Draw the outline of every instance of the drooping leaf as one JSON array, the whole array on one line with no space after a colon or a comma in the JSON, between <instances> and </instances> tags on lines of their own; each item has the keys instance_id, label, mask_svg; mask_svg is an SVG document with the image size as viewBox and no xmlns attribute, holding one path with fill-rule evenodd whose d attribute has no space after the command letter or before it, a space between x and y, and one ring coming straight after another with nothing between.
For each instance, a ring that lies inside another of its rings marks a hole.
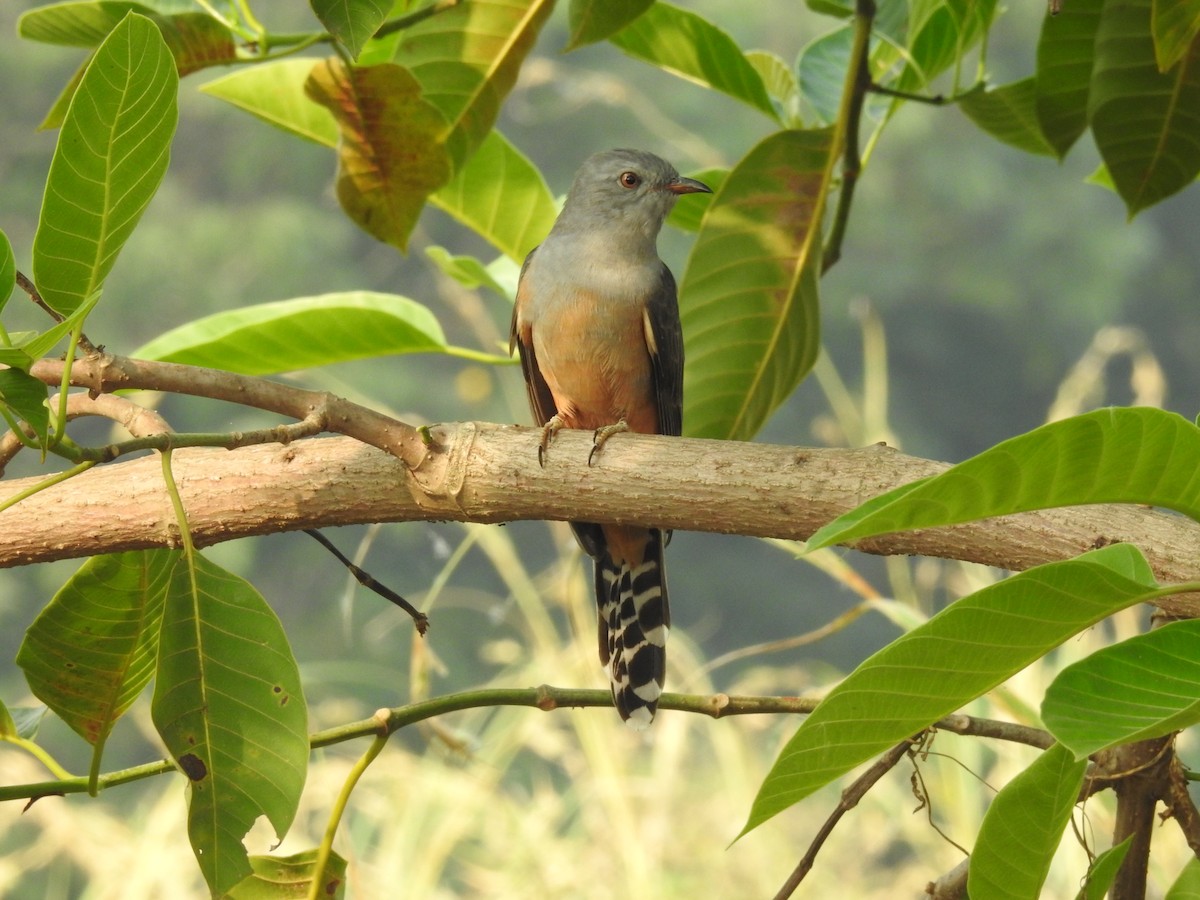
<instances>
[{"instance_id":1,"label":"drooping leaf","mask_svg":"<svg viewBox=\"0 0 1200 900\"><path fill-rule=\"evenodd\" d=\"M1002 900L1037 900L1083 782L1087 761L1076 761L1066 748L1056 744L1043 752L1036 761L1005 786L992 801L985 816L971 856L968 877L969 896L995 898Z\"/></svg>"},{"instance_id":2,"label":"drooping leaf","mask_svg":"<svg viewBox=\"0 0 1200 900\"><path fill-rule=\"evenodd\" d=\"M1200 0L1154 0L1152 12L1152 29L1157 63L1160 71L1166 72L1184 59L1200 33Z\"/></svg>"},{"instance_id":3,"label":"drooping leaf","mask_svg":"<svg viewBox=\"0 0 1200 900\"><path fill-rule=\"evenodd\" d=\"M46 303L61 314L69 314L100 289L119 252L156 191L166 169L177 116L176 97L178 75L158 29L148 19L131 13L113 30L94 55L70 105L50 167L43 206L33 248L33 276Z\"/></svg>"},{"instance_id":4,"label":"drooping leaf","mask_svg":"<svg viewBox=\"0 0 1200 900\"><path fill-rule=\"evenodd\" d=\"M201 85L199 90L233 105L272 125L299 137L330 147L337 147L339 133L338 124L328 108L317 103L305 93L305 85L316 64L311 58L292 58L240 69Z\"/></svg>"},{"instance_id":5,"label":"drooping leaf","mask_svg":"<svg viewBox=\"0 0 1200 900\"><path fill-rule=\"evenodd\" d=\"M963 598L867 659L828 695L785 746L759 790L743 834L891 746L911 736L999 684L1076 633L1119 610L1142 601L1158 588L1145 558L1131 545L1117 544L1067 561L1038 566Z\"/></svg>"},{"instance_id":6,"label":"drooping leaf","mask_svg":"<svg viewBox=\"0 0 1200 900\"><path fill-rule=\"evenodd\" d=\"M178 552L165 550L146 550L90 557L59 591L29 627L16 658L34 694L83 738L100 750L113 725L141 693L154 674L159 629L167 587Z\"/></svg>"},{"instance_id":7,"label":"drooping leaf","mask_svg":"<svg viewBox=\"0 0 1200 900\"><path fill-rule=\"evenodd\" d=\"M1099 854L1092 863L1085 877L1085 883L1075 900L1104 900L1112 885L1130 847L1133 839L1132 835L1119 844Z\"/></svg>"},{"instance_id":8,"label":"drooping leaf","mask_svg":"<svg viewBox=\"0 0 1200 900\"><path fill-rule=\"evenodd\" d=\"M497 131L493 130L450 182L431 197L431 202L473 230L515 261L520 262L548 233L557 214L555 201L539 170Z\"/></svg>"},{"instance_id":9,"label":"drooping leaf","mask_svg":"<svg viewBox=\"0 0 1200 900\"><path fill-rule=\"evenodd\" d=\"M357 59L365 44L384 21L393 4L387 0L310 0L311 8L327 31L335 37L349 53L352 59Z\"/></svg>"},{"instance_id":10,"label":"drooping leaf","mask_svg":"<svg viewBox=\"0 0 1200 900\"><path fill-rule=\"evenodd\" d=\"M28 374L19 367L0 369L0 404L24 421L34 430L40 446L44 448L48 443L49 411L46 405L49 390L44 383Z\"/></svg>"},{"instance_id":11,"label":"drooping leaf","mask_svg":"<svg viewBox=\"0 0 1200 900\"><path fill-rule=\"evenodd\" d=\"M1056 152L1043 135L1036 108L1037 82L1031 77L987 90L973 90L962 96L958 104L959 108L981 129L1002 141L1029 153L1054 156Z\"/></svg>"},{"instance_id":12,"label":"drooping leaf","mask_svg":"<svg viewBox=\"0 0 1200 900\"><path fill-rule=\"evenodd\" d=\"M569 35L565 50L569 51L588 44L604 40L620 30L643 13L653 4L655 0L571 0L569 8Z\"/></svg>"},{"instance_id":13,"label":"drooping leaf","mask_svg":"<svg viewBox=\"0 0 1200 900\"><path fill-rule=\"evenodd\" d=\"M249 375L266 375L378 356L422 352L449 352L440 324L425 306L402 296L363 292L351 292L265 303L216 313L190 322L152 340L134 353L138 357L217 368Z\"/></svg>"},{"instance_id":14,"label":"drooping leaf","mask_svg":"<svg viewBox=\"0 0 1200 900\"><path fill-rule=\"evenodd\" d=\"M1107 408L1056 422L1003 442L936 476L914 482L876 497L818 530L807 543L810 549L856 540L865 536L946 525L1036 509L1098 503L1132 503L1168 507L1200 521L1200 473L1194 463L1200 456L1200 428L1177 414L1149 408Z\"/></svg>"},{"instance_id":15,"label":"drooping leaf","mask_svg":"<svg viewBox=\"0 0 1200 900\"><path fill-rule=\"evenodd\" d=\"M233 888L226 896L227 900L282 900L282 898L307 896L312 880L317 851L308 850L285 857L263 856L249 856L253 874ZM326 866L322 884L318 891L318 897L336 900L345 896L346 860L335 852L331 852Z\"/></svg>"},{"instance_id":16,"label":"drooping leaf","mask_svg":"<svg viewBox=\"0 0 1200 900\"><path fill-rule=\"evenodd\" d=\"M163 615L151 715L173 760L188 779L188 836L211 893L220 896L246 878L252 871L242 839L259 816L265 815L280 837L286 834L295 814L305 779L308 758L307 715L297 667L279 619L251 585L197 554L190 565L185 555L173 569Z\"/></svg>"},{"instance_id":17,"label":"drooping leaf","mask_svg":"<svg viewBox=\"0 0 1200 900\"><path fill-rule=\"evenodd\" d=\"M422 88L409 70L394 64L349 68L335 57L316 64L305 87L310 97L333 113L341 134L338 152L337 194L342 208L351 219L372 236L403 250L429 194L446 184L454 171L444 143L446 122L441 113L422 97Z\"/></svg>"},{"instance_id":18,"label":"drooping leaf","mask_svg":"<svg viewBox=\"0 0 1200 900\"><path fill-rule=\"evenodd\" d=\"M1065 668L1047 688L1041 712L1047 728L1079 758L1114 745L1160 737L1200 722L1200 660L1195 651L1200 642L1200 621L1178 621L1100 650Z\"/></svg>"},{"instance_id":19,"label":"drooping leaf","mask_svg":"<svg viewBox=\"0 0 1200 900\"><path fill-rule=\"evenodd\" d=\"M1158 69L1151 29L1151 0L1131 0L1104 4L1096 40L1096 55L1089 98L1089 117L1096 145L1131 216L1191 184L1200 172L1200 143L1194 139L1200 127L1200 40L1194 40L1178 63L1165 73Z\"/></svg>"},{"instance_id":20,"label":"drooping leaf","mask_svg":"<svg viewBox=\"0 0 1200 900\"><path fill-rule=\"evenodd\" d=\"M0 231L0 312L2 312L14 289L16 272L14 255L7 235Z\"/></svg>"},{"instance_id":21,"label":"drooping leaf","mask_svg":"<svg viewBox=\"0 0 1200 900\"><path fill-rule=\"evenodd\" d=\"M760 76L731 37L698 14L659 0L646 12L610 38L611 42L630 55L687 79L720 91L745 103L778 121L778 116Z\"/></svg>"},{"instance_id":22,"label":"drooping leaf","mask_svg":"<svg viewBox=\"0 0 1200 900\"><path fill-rule=\"evenodd\" d=\"M822 208L833 165L833 136L830 130L776 132L754 147L730 173L709 208L680 285L680 306L686 352L684 430L690 436L748 440L791 392L814 362L819 347L817 286L820 264Z\"/></svg>"},{"instance_id":23,"label":"drooping leaf","mask_svg":"<svg viewBox=\"0 0 1200 900\"><path fill-rule=\"evenodd\" d=\"M1087 127L1088 101L1100 13L1105 0L1073 0L1064 6L1057 16L1045 16L1037 50L1036 88L1037 94L1035 107L1043 135L1061 159Z\"/></svg>"},{"instance_id":24,"label":"drooping leaf","mask_svg":"<svg viewBox=\"0 0 1200 900\"><path fill-rule=\"evenodd\" d=\"M475 0L448 8L403 31L394 59L409 69L421 86L423 100L441 112L444 122L439 138L445 144L455 167L461 166L481 144L497 118L500 105L513 86L521 66L554 6L552 0Z\"/></svg>"}]
</instances>

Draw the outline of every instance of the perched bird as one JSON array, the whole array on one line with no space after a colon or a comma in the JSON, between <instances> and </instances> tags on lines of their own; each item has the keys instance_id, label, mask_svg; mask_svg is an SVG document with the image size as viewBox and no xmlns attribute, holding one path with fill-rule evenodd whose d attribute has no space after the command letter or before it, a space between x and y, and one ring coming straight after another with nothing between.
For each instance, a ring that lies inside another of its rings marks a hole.
<instances>
[{"instance_id":1,"label":"perched bird","mask_svg":"<svg viewBox=\"0 0 1200 900\"><path fill-rule=\"evenodd\" d=\"M669 163L647 152L617 148L591 156L577 172L563 209L546 239L528 255L522 268L512 322L510 353L518 347L533 415L543 429L538 461L542 462L555 432L564 427L595 431L589 465L607 438L620 431L680 435L682 412L683 348L675 279L657 254L657 237L666 216L682 194L712 191L700 181L681 177ZM639 731L651 723L664 685L669 610L663 551L666 536L660 529L572 522L575 537L594 562L601 662L608 669L615 706L625 721Z\"/></svg>"}]
</instances>

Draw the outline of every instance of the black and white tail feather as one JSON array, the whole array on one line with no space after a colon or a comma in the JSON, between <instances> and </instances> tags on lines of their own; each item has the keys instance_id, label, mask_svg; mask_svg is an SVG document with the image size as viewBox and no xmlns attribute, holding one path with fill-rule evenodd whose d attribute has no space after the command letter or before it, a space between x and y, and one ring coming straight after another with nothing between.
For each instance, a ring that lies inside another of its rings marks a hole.
<instances>
[{"instance_id":1,"label":"black and white tail feather","mask_svg":"<svg viewBox=\"0 0 1200 900\"><path fill-rule=\"evenodd\" d=\"M663 561L664 534L655 528L647 545L643 562L636 567L616 563L606 552L595 557L595 585L598 608L599 650L601 662L608 670L615 707L623 720L635 730L643 730L652 723L665 683L666 654L665 650L670 621L665 565Z\"/></svg>"}]
</instances>

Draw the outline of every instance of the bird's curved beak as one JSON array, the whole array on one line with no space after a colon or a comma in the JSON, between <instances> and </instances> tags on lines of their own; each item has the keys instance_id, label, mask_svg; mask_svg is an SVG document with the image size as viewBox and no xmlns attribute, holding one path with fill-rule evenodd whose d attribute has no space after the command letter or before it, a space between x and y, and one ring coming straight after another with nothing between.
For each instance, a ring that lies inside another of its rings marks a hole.
<instances>
[{"instance_id":1,"label":"bird's curved beak","mask_svg":"<svg viewBox=\"0 0 1200 900\"><path fill-rule=\"evenodd\" d=\"M712 193L711 188L697 180L680 176L675 180L666 185L666 189L671 192L678 195L693 193Z\"/></svg>"}]
</instances>

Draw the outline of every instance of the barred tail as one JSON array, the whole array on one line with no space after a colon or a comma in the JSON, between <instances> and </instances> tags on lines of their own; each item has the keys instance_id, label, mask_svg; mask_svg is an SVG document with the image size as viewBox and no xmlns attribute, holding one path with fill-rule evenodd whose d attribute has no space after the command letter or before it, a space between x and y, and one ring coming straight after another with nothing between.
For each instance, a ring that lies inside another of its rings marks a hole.
<instances>
[{"instance_id":1,"label":"barred tail","mask_svg":"<svg viewBox=\"0 0 1200 900\"><path fill-rule=\"evenodd\" d=\"M665 682L665 647L670 621L665 567L663 560L663 532L652 529L641 564L618 563L606 552L595 559L595 583L598 607L600 660L609 670L611 688L616 708L623 720L635 730L642 730L652 722Z\"/></svg>"}]
</instances>

